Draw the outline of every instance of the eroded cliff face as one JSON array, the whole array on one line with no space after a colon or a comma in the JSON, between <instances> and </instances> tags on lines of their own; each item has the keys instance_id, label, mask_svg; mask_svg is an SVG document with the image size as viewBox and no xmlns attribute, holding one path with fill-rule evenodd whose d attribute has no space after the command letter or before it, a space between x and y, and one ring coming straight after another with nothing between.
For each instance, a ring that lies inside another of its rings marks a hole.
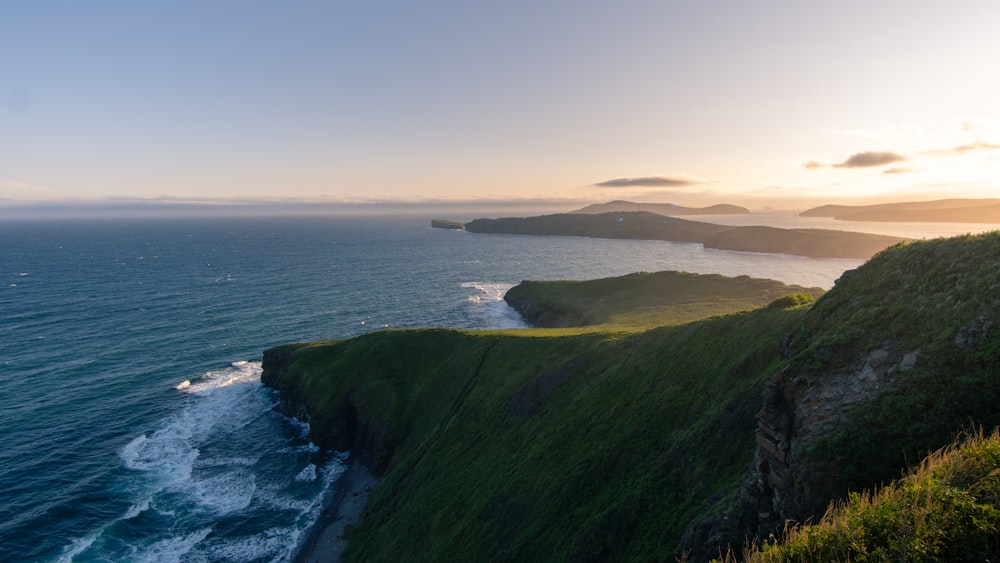
<instances>
[{"instance_id":1,"label":"eroded cliff face","mask_svg":"<svg viewBox=\"0 0 1000 563\"><path fill-rule=\"evenodd\" d=\"M860 355L844 369L833 372L807 369L808 362L797 362L794 357L773 375L765 388L762 407L757 416L756 451L743 486L721 502L712 517L692 523L681 545L692 561L706 561L730 550L739 552L742 542L752 539L762 541L771 536L779 538L787 523L798 523L819 520L831 502L846 495L847 487L839 471L840 464L835 460L817 459L808 452L815 439L846 426L857 406L890 389L906 374L918 366L921 356L919 350L903 351L887 344ZM786 341L783 347L786 356L795 356Z\"/></svg>"},{"instance_id":2,"label":"eroded cliff face","mask_svg":"<svg viewBox=\"0 0 1000 563\"><path fill-rule=\"evenodd\" d=\"M261 380L266 386L279 390L278 410L285 415L310 424L309 437L319 448L342 452L348 450L377 476L384 474L397 444L380 432L364 417L350 395L335 408L330 415L321 414L297 386L286 384L284 378L293 360L295 346L284 346L266 350L263 355Z\"/></svg>"},{"instance_id":3,"label":"eroded cliff face","mask_svg":"<svg viewBox=\"0 0 1000 563\"><path fill-rule=\"evenodd\" d=\"M803 522L821 517L832 499L840 498L845 494L846 485L841 477L836 460L815 461L808 454L809 448L817 437L845 425L858 405L892 388L899 380L901 375L915 369L921 356L918 350L903 351L886 344L856 358L849 368L832 373L810 372L793 361L782 368L767 385L756 431L757 448L751 472L750 484L744 492L744 518L750 532L759 537L765 537L782 529L787 521Z\"/></svg>"}]
</instances>

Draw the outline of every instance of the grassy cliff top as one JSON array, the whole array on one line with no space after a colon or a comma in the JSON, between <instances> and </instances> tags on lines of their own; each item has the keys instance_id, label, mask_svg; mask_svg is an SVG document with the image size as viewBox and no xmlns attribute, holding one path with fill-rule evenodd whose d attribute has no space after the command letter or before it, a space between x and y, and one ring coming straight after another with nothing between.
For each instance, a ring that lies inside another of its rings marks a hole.
<instances>
[{"instance_id":1,"label":"grassy cliff top","mask_svg":"<svg viewBox=\"0 0 1000 563\"><path fill-rule=\"evenodd\" d=\"M539 327L566 327L603 325L607 328L639 330L670 324L681 324L705 318L763 307L780 298L795 294L800 295L799 304L805 304L826 292L820 288L808 288L767 279L752 278L748 276L728 277L720 275L666 271L653 273L643 272L623 276L584 281L525 281L506 292L505 300L529 322Z\"/></svg>"},{"instance_id":2,"label":"grassy cliff top","mask_svg":"<svg viewBox=\"0 0 1000 563\"><path fill-rule=\"evenodd\" d=\"M298 394L313 407L313 429L323 428L328 417L353 419L354 439L347 447L373 451L385 475L350 537L346 560L495 560L522 561L581 560L605 554L632 560L664 560L675 556L687 525L711 508L735 511L737 503L729 493L739 485L753 452L753 429L762 386L781 358L776 343L801 316L804 310L773 308L632 334L608 333L536 337L520 332L469 332L446 330L387 331L336 342L283 347L291 355L278 386Z\"/></svg>"}]
</instances>

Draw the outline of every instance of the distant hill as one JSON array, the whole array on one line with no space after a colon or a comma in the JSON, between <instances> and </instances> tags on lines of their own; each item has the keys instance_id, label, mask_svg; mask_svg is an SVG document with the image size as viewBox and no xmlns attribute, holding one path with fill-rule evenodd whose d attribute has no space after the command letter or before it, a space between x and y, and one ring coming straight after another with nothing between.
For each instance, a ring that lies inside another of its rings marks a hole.
<instances>
[{"instance_id":1,"label":"distant hill","mask_svg":"<svg viewBox=\"0 0 1000 563\"><path fill-rule=\"evenodd\" d=\"M867 258L884 249L905 239L880 235L842 231L814 229L784 229L761 226L726 226L665 216L645 211L593 214L561 214L521 218L477 219L466 224L465 228L468 232L491 234L548 235L655 240L678 242L702 243L706 248L740 251L790 254L811 257L846 258Z\"/></svg>"},{"instance_id":2,"label":"distant hill","mask_svg":"<svg viewBox=\"0 0 1000 563\"><path fill-rule=\"evenodd\" d=\"M750 214L748 208L727 204L719 204L701 208L694 208L681 206L670 203L640 203L622 200L611 201L611 202L589 205L584 208L569 212L575 214L594 214L610 212L637 211L645 211L662 215L671 216L700 215L745 214Z\"/></svg>"},{"instance_id":3,"label":"distant hill","mask_svg":"<svg viewBox=\"0 0 1000 563\"><path fill-rule=\"evenodd\" d=\"M1000 223L1000 199L947 199L922 202L905 202L860 206L826 205L810 209L799 214L806 217L832 217L839 220L888 222L939 222L962 223Z\"/></svg>"}]
</instances>

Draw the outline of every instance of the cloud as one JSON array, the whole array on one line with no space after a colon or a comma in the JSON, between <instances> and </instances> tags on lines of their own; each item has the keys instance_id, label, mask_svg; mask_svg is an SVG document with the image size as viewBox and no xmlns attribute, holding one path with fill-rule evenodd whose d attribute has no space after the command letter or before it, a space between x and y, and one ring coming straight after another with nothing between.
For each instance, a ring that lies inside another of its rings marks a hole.
<instances>
[{"instance_id":1,"label":"cloud","mask_svg":"<svg viewBox=\"0 0 1000 563\"><path fill-rule=\"evenodd\" d=\"M971 152L979 151L1000 150L1000 144L989 143L982 141L941 149L935 149L924 151L924 154L939 156L949 156L960 155Z\"/></svg>"},{"instance_id":2,"label":"cloud","mask_svg":"<svg viewBox=\"0 0 1000 563\"><path fill-rule=\"evenodd\" d=\"M824 164L820 162L816 161L808 161L804 163L803 162L803 166L808 169L812 170L820 168L824 166Z\"/></svg>"},{"instance_id":3,"label":"cloud","mask_svg":"<svg viewBox=\"0 0 1000 563\"><path fill-rule=\"evenodd\" d=\"M905 156L896 153L890 152L866 151L866 152L855 153L842 163L831 165L837 168L853 168L876 167L907 160Z\"/></svg>"},{"instance_id":4,"label":"cloud","mask_svg":"<svg viewBox=\"0 0 1000 563\"><path fill-rule=\"evenodd\" d=\"M894 167L885 170L882 174L896 174L907 173L911 171L911 168L901 167Z\"/></svg>"},{"instance_id":5,"label":"cloud","mask_svg":"<svg viewBox=\"0 0 1000 563\"><path fill-rule=\"evenodd\" d=\"M641 178L624 178L614 179L594 184L597 187L681 187L700 184L704 182L680 177L643 177Z\"/></svg>"}]
</instances>

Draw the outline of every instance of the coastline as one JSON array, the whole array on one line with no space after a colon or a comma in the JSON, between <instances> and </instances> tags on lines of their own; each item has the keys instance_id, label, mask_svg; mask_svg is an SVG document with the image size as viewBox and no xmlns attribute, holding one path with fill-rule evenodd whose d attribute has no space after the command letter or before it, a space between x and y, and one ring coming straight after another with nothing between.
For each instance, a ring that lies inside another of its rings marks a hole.
<instances>
[{"instance_id":1,"label":"coastline","mask_svg":"<svg viewBox=\"0 0 1000 563\"><path fill-rule=\"evenodd\" d=\"M330 498L313 527L309 530L307 538L293 559L297 563L335 563L341 561L341 556L347 545L347 541L343 536L347 527L358 521L366 505L371 491L379 480L361 463L352 456L348 459L346 472L334 483Z\"/></svg>"}]
</instances>

